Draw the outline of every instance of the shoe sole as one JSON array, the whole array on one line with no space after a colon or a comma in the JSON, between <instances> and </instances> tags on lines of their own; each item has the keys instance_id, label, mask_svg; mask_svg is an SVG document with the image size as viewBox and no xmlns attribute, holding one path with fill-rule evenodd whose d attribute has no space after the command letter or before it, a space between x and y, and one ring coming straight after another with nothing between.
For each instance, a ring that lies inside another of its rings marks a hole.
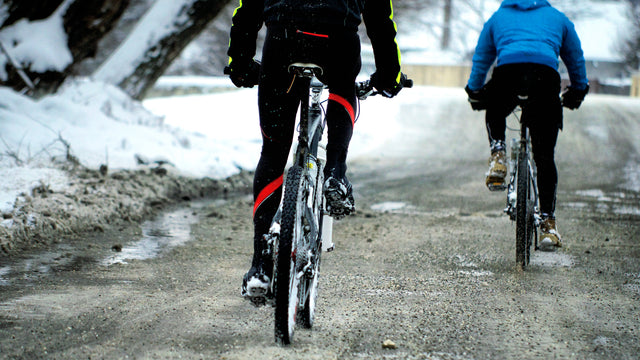
<instances>
[{"instance_id":1,"label":"shoe sole","mask_svg":"<svg viewBox=\"0 0 640 360\"><path fill-rule=\"evenodd\" d=\"M549 252L553 252L562 246L558 243L555 243L554 241L547 238L542 238L544 239L541 239L538 246L540 251Z\"/></svg>"},{"instance_id":2,"label":"shoe sole","mask_svg":"<svg viewBox=\"0 0 640 360\"><path fill-rule=\"evenodd\" d=\"M254 306L259 307L265 305L267 302L268 285L259 280L255 278L248 282L246 289L243 289L242 296L246 299L250 301Z\"/></svg>"},{"instance_id":3,"label":"shoe sole","mask_svg":"<svg viewBox=\"0 0 640 360\"><path fill-rule=\"evenodd\" d=\"M504 182L495 182L491 183L487 183L487 187L489 190L490 191L494 192L498 192L506 190L507 186Z\"/></svg>"},{"instance_id":4,"label":"shoe sole","mask_svg":"<svg viewBox=\"0 0 640 360\"><path fill-rule=\"evenodd\" d=\"M355 206L348 197L346 200L341 193L337 190L330 190L325 192L325 197L327 201L327 210L331 216L336 219L340 219L351 214L355 210Z\"/></svg>"},{"instance_id":5,"label":"shoe sole","mask_svg":"<svg viewBox=\"0 0 640 360\"><path fill-rule=\"evenodd\" d=\"M266 305L267 301L267 296L266 298L267 290L263 288L255 288L253 289L247 290L247 291L243 296L243 297L251 302L254 306L259 307Z\"/></svg>"},{"instance_id":6,"label":"shoe sole","mask_svg":"<svg viewBox=\"0 0 640 360\"><path fill-rule=\"evenodd\" d=\"M487 188L491 191L501 191L506 190L507 186L505 182L505 177L504 175L494 174L488 174L485 181Z\"/></svg>"}]
</instances>

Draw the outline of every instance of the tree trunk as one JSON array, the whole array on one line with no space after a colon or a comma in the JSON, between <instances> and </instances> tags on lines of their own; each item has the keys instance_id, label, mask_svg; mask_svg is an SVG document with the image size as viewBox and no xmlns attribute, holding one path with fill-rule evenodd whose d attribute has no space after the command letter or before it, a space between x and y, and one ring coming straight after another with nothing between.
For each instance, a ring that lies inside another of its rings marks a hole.
<instances>
[{"instance_id":1,"label":"tree trunk","mask_svg":"<svg viewBox=\"0 0 640 360\"><path fill-rule=\"evenodd\" d=\"M142 19L138 25L130 35L112 55L93 74L94 79L117 85L134 98L141 99L179 54L206 26L223 8L231 0L158 0ZM158 15L168 13L172 15L163 17Z\"/></svg>"},{"instance_id":2,"label":"tree trunk","mask_svg":"<svg viewBox=\"0 0 640 360\"><path fill-rule=\"evenodd\" d=\"M451 26L452 4L452 0L445 0L444 4L443 19L443 26L441 42L441 50L445 50L449 49L451 40Z\"/></svg>"},{"instance_id":3,"label":"tree trunk","mask_svg":"<svg viewBox=\"0 0 640 360\"><path fill-rule=\"evenodd\" d=\"M74 2L70 5L64 17L64 24L65 30L68 35L68 45L75 61L79 61L95 55L99 41L110 31L115 23L122 15L129 4L129 0L82 0Z\"/></svg>"},{"instance_id":4,"label":"tree trunk","mask_svg":"<svg viewBox=\"0 0 640 360\"><path fill-rule=\"evenodd\" d=\"M60 10L64 11L62 16L64 31L67 36L67 46L72 59L65 69L52 69L36 71L30 68L31 64L24 60L17 59L17 68L9 62L5 67L7 71L7 79L0 82L0 84L11 87L17 90L23 90L28 82L24 80L24 75L20 75L20 69L24 69L24 73L35 85L33 96L54 92L69 74L69 69L74 65L95 54L98 42L102 37L108 33L127 7L129 0L0 0L0 7L4 6L8 10L6 19L0 24L0 31L22 20L33 21L46 19L52 16L60 16ZM20 43L10 44L2 44L9 56ZM44 57L51 54L43 54Z\"/></svg>"},{"instance_id":5,"label":"tree trunk","mask_svg":"<svg viewBox=\"0 0 640 360\"><path fill-rule=\"evenodd\" d=\"M31 21L44 19L48 17L62 4L64 0L0 0L0 8L5 8L7 11L7 16L4 20L0 19L0 29L13 24L21 19L26 19Z\"/></svg>"}]
</instances>

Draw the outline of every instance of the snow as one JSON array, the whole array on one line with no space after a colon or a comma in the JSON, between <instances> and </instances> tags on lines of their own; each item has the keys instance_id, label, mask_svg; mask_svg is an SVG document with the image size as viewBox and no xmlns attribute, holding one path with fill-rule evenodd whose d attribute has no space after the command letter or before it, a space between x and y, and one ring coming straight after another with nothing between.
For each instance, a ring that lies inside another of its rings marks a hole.
<instances>
[{"instance_id":1,"label":"snow","mask_svg":"<svg viewBox=\"0 0 640 360\"><path fill-rule=\"evenodd\" d=\"M17 63L27 65L32 70L38 72L44 72L48 70L62 71L72 63L72 56L67 46L67 36L64 31L62 15L66 10L71 1L67 0L57 9L51 17L42 20L30 21L23 19L4 29L0 33L0 41ZM8 59L3 54L0 58L0 80L6 80L8 75L5 70Z\"/></svg>"},{"instance_id":2,"label":"snow","mask_svg":"<svg viewBox=\"0 0 640 360\"><path fill-rule=\"evenodd\" d=\"M66 159L68 143L71 154L85 166L97 168L101 165L108 165L109 169L134 169L140 165L136 159L161 160L170 163L184 176L220 178L231 176L242 169L253 170L258 162L261 143L257 107L257 89L232 90L209 95L198 95L151 99L141 103L132 100L116 87L86 79L74 79L63 86L57 93L36 101L5 88L0 88L0 177L4 180L0 186L0 211L10 211L17 196L43 183L55 191L67 183L66 174L50 167L52 158L59 160ZM394 133L394 120L400 102L376 97L367 100L361 112L364 121L356 123L356 133L352 141L351 156L357 156L369 150ZM220 83L222 79L205 79L185 78L183 85ZM180 83L174 78L166 80L174 86Z\"/></svg>"}]
</instances>

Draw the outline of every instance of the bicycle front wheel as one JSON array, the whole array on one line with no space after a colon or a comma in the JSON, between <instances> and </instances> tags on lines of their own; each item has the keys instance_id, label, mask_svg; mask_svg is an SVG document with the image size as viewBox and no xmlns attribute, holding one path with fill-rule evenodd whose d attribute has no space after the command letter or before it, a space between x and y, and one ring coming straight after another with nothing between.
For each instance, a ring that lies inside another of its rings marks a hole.
<instances>
[{"instance_id":1,"label":"bicycle front wheel","mask_svg":"<svg viewBox=\"0 0 640 360\"><path fill-rule=\"evenodd\" d=\"M302 167L294 166L288 172L285 186L285 190L282 205L280 237L278 247L276 284L275 289L275 340L282 345L287 345L291 343L296 323L296 314L298 305L299 281L296 266L296 258L298 251L298 245L303 232L302 216L306 189L305 181L302 175Z\"/></svg>"},{"instance_id":2,"label":"bicycle front wheel","mask_svg":"<svg viewBox=\"0 0 640 360\"><path fill-rule=\"evenodd\" d=\"M517 182L516 221L516 261L517 265L523 268L529 264L530 254L530 247L532 242L534 217L533 210L534 202L530 199L534 193L532 187L532 181L529 169L529 152L525 144L522 144L519 153L517 167Z\"/></svg>"}]
</instances>

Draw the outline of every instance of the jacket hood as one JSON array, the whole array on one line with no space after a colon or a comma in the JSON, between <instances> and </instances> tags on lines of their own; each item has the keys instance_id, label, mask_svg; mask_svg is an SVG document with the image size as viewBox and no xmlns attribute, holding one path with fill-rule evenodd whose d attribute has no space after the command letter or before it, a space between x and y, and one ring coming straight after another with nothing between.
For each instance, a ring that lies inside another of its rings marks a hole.
<instances>
[{"instance_id":1,"label":"jacket hood","mask_svg":"<svg viewBox=\"0 0 640 360\"><path fill-rule=\"evenodd\" d=\"M501 7L513 7L522 10L530 10L535 9L546 6L550 6L547 0L504 0L501 5Z\"/></svg>"}]
</instances>

